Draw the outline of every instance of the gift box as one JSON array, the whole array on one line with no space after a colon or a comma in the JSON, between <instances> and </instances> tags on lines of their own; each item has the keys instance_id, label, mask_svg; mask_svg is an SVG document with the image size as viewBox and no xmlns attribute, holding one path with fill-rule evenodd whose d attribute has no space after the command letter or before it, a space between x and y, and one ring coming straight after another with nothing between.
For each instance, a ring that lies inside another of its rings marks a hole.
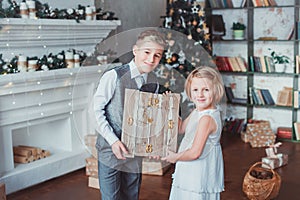
<instances>
[{"instance_id":1,"label":"gift box","mask_svg":"<svg viewBox=\"0 0 300 200\"><path fill-rule=\"evenodd\" d=\"M278 155L277 153L275 157L263 157L262 159L262 163L263 161L262 167L267 168L269 168L269 166L273 169L286 165L288 162L288 155L286 154L279 153ZM267 164L269 165L266 165Z\"/></svg>"},{"instance_id":2,"label":"gift box","mask_svg":"<svg viewBox=\"0 0 300 200\"><path fill-rule=\"evenodd\" d=\"M245 141L243 142L248 143L250 140L250 136L252 135L246 133L248 132L244 131L243 131L240 133L242 141Z\"/></svg>"},{"instance_id":3,"label":"gift box","mask_svg":"<svg viewBox=\"0 0 300 200\"><path fill-rule=\"evenodd\" d=\"M255 148L256 147L266 147L274 144L275 142L276 136L271 129L269 121L263 120L250 120L252 121L247 123L246 132L245 132L242 134L241 135L242 140L250 143L251 147Z\"/></svg>"},{"instance_id":4,"label":"gift box","mask_svg":"<svg viewBox=\"0 0 300 200\"><path fill-rule=\"evenodd\" d=\"M5 184L4 183L0 183L0 200L6 200L6 195Z\"/></svg>"},{"instance_id":5,"label":"gift box","mask_svg":"<svg viewBox=\"0 0 300 200\"><path fill-rule=\"evenodd\" d=\"M146 92L130 89L125 90L124 108L122 128L122 141L126 146L129 153L125 155L126 157L143 156L166 156L167 150L170 150L176 152L177 148L178 124L179 112L180 94L173 93L166 95Z\"/></svg>"},{"instance_id":6,"label":"gift box","mask_svg":"<svg viewBox=\"0 0 300 200\"><path fill-rule=\"evenodd\" d=\"M263 157L262 160L262 167L266 168L270 168L274 169L285 165L288 163L288 155L286 154L281 153L277 153L277 148L283 143L279 142L275 144L270 146L270 147L265 149L267 156L268 157Z\"/></svg>"}]
</instances>

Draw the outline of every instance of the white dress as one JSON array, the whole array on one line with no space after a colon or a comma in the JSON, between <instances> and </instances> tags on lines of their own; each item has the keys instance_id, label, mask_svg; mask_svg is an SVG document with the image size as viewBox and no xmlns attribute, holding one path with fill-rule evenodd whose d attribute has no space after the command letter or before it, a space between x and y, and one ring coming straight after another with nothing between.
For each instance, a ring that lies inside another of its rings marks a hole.
<instances>
[{"instance_id":1,"label":"white dress","mask_svg":"<svg viewBox=\"0 0 300 200\"><path fill-rule=\"evenodd\" d=\"M208 115L215 119L217 126L217 131L209 135L201 156L197 160L191 161L179 161L176 163L170 196L169 200L216 200L220 199L220 192L224 191L224 168L222 150L220 144L220 140L222 129L220 111L215 109L200 111L194 110L191 114L190 120L186 128L185 135L180 145L178 152L181 152L191 147L193 142L197 126L200 118L205 115Z\"/></svg>"}]
</instances>

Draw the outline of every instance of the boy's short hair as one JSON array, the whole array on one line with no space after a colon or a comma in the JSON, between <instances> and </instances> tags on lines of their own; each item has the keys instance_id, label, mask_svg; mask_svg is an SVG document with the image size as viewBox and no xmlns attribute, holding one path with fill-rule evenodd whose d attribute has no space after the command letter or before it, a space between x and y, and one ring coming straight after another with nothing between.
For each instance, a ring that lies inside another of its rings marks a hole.
<instances>
[{"instance_id":1,"label":"boy's short hair","mask_svg":"<svg viewBox=\"0 0 300 200\"><path fill-rule=\"evenodd\" d=\"M213 102L216 104L220 102L224 94L224 87L223 80L220 73L215 68L206 66L200 66L202 67L198 67L195 69L189 74L185 83L185 89L186 93L190 100L191 98L192 100L191 93L191 84L192 80L194 77L201 78L206 78L212 81L213 87Z\"/></svg>"},{"instance_id":2,"label":"boy's short hair","mask_svg":"<svg viewBox=\"0 0 300 200\"><path fill-rule=\"evenodd\" d=\"M158 44L164 48L166 47L166 43L165 39L164 34L154 29L149 29L151 30L148 30L141 32L137 39L136 44L138 46L140 46L141 43L148 42L153 42Z\"/></svg>"}]
</instances>

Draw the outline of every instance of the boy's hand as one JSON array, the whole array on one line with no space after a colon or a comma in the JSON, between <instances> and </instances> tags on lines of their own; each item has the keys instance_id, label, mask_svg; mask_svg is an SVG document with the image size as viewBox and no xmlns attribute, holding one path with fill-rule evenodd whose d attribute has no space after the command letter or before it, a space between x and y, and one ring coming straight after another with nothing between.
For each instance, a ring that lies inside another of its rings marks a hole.
<instances>
[{"instance_id":1,"label":"boy's hand","mask_svg":"<svg viewBox=\"0 0 300 200\"><path fill-rule=\"evenodd\" d=\"M172 93L171 91L166 91L162 94L164 95L168 95Z\"/></svg>"},{"instance_id":2,"label":"boy's hand","mask_svg":"<svg viewBox=\"0 0 300 200\"><path fill-rule=\"evenodd\" d=\"M118 141L113 144L112 145L112 150L114 154L117 158L118 159L124 160L126 159L123 154L128 154L128 152L125 146L121 141Z\"/></svg>"}]
</instances>

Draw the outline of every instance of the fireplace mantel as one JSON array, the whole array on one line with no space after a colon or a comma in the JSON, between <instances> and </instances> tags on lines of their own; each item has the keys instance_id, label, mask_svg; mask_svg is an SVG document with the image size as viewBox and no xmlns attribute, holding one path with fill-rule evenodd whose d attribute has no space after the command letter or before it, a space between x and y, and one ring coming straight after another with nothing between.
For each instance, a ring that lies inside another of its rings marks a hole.
<instances>
[{"instance_id":1,"label":"fireplace mantel","mask_svg":"<svg viewBox=\"0 0 300 200\"><path fill-rule=\"evenodd\" d=\"M120 20L81 20L77 22L74 20L52 19L32 19L10 18L0 19L0 44L1 52L5 55L2 57L8 57L10 58L15 55L23 54L27 56L40 56L51 53L57 53L63 50L74 49L83 51L87 53L93 52L95 50L95 46L108 36L111 31L116 29L121 24Z\"/></svg>"},{"instance_id":2,"label":"fireplace mantel","mask_svg":"<svg viewBox=\"0 0 300 200\"><path fill-rule=\"evenodd\" d=\"M85 160L90 154L84 143L84 136L88 134L95 134L92 109L92 98L102 72L108 67L114 66L115 64L99 66L91 66L78 68L47 71L30 72L15 74L2 75L0 79L0 96L1 100L0 105L0 181L5 183L8 194L38 183L61 175L85 166ZM51 156L31 163L23 164L14 163L12 146L23 145L35 146L51 151Z\"/></svg>"},{"instance_id":3,"label":"fireplace mantel","mask_svg":"<svg viewBox=\"0 0 300 200\"><path fill-rule=\"evenodd\" d=\"M116 64L109 64L100 66L90 66L68 69L61 69L46 71L27 72L14 74L0 75L0 182L5 182L7 194L64 174L85 166L85 160L90 154L84 143L84 135L95 133L94 120L91 108L92 98L101 74L107 67L111 67ZM22 54L28 57L48 55L50 53L54 54L71 49L82 51L88 54L94 52L96 45L106 38L114 30L122 23L118 20L96 20L92 21L80 20L78 24L75 20L3 18L0 22L0 45L2 57L6 62L18 55ZM14 163L13 152L13 147L19 145L35 146L50 151L51 155L46 158L25 164Z\"/></svg>"}]
</instances>

